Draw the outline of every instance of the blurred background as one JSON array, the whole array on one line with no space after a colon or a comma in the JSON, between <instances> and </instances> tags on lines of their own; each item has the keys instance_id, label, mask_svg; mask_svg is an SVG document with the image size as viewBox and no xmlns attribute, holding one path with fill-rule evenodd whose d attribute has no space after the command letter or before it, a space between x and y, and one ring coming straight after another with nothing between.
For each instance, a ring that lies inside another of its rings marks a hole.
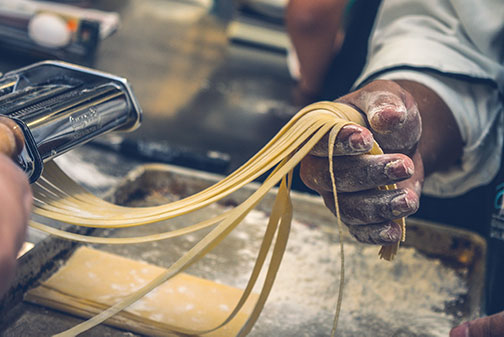
<instances>
[{"instance_id":1,"label":"blurred background","mask_svg":"<svg viewBox=\"0 0 504 337\"><path fill-rule=\"evenodd\" d=\"M299 108L294 102L295 83L289 74L286 59L287 38L283 20L287 0L267 1L195 0L109 0L59 1L49 2L0 0L1 13L0 18L0 71L4 73L46 59L58 59L99 69L128 79L144 112L142 126L134 133L101 138L92 144L154 161L169 162L180 165L225 174L235 169L262 147ZM57 30L61 17L74 34L69 38ZM42 31L38 30L36 15L41 12L58 14L39 19ZM46 32L44 19L55 27L52 32ZM55 41L45 41L53 33Z\"/></svg>"}]
</instances>

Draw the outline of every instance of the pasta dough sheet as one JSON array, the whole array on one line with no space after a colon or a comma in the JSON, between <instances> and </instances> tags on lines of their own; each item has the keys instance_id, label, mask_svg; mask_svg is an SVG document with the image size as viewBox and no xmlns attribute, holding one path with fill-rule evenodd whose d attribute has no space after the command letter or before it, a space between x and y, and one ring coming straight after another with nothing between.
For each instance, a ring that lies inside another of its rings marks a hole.
<instances>
[{"instance_id":1,"label":"pasta dough sheet","mask_svg":"<svg viewBox=\"0 0 504 337\"><path fill-rule=\"evenodd\" d=\"M91 317L119 301L162 273L165 269L142 262L133 260L87 247L79 247L63 267L46 281L26 294L25 300L84 317ZM180 332L186 329L210 329L220 324L234 308L242 293L240 289L186 274L180 273L117 315L106 321L107 324L135 332L156 336L180 336ZM236 335L249 316L257 299L257 295L253 292L237 316L224 326L202 336L231 336Z\"/></svg>"}]
</instances>

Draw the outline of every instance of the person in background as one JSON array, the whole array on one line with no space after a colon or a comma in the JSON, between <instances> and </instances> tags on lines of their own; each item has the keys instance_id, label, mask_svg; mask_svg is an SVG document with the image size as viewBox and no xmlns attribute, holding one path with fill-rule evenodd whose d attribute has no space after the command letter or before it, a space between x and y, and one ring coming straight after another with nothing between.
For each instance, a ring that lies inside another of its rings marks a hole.
<instances>
[{"instance_id":1,"label":"person in background","mask_svg":"<svg viewBox=\"0 0 504 337\"><path fill-rule=\"evenodd\" d=\"M446 197L455 197L491 182L498 172L500 166L504 133L503 97L504 86L504 6L500 0L473 1L463 0L382 0L370 38L366 64L350 93L335 100L353 106L367 117L368 127L350 126L343 128L336 141L334 165L342 218L352 235L362 242L381 245L396 243L401 237L401 229L391 220L415 213L420 208L420 194ZM328 207L332 208L333 202L327 160L322 157L328 153L323 141L302 161L301 176L306 185L321 194ZM504 313L498 313L457 326L450 332L450 337L475 337L504 336ZM354 155L367 153L375 139L387 153L380 156ZM376 190L376 186L397 183L399 189L391 191ZM305 67L298 51L302 79ZM312 56L311 63L317 56L316 51ZM322 63L326 63L326 56L322 56ZM347 31L345 43L351 32ZM504 256L496 256L501 262ZM337 92L332 99L341 95Z\"/></svg>"},{"instance_id":2,"label":"person in background","mask_svg":"<svg viewBox=\"0 0 504 337\"><path fill-rule=\"evenodd\" d=\"M367 50L367 41L381 0L321 0L317 1L295 0L290 0L287 5L285 19L287 30L292 47L288 51L288 64L291 75L299 81L295 91L294 100L297 105L305 105L315 101L332 99L347 93L360 73L365 62Z\"/></svg>"},{"instance_id":3,"label":"person in background","mask_svg":"<svg viewBox=\"0 0 504 337\"><path fill-rule=\"evenodd\" d=\"M292 0L287 4L286 24L293 48L289 53L291 71L298 80L299 95L307 102L316 99L323 85L323 80L332 60L339 51L344 39L344 16L347 0L324 0L318 1Z\"/></svg>"}]
</instances>

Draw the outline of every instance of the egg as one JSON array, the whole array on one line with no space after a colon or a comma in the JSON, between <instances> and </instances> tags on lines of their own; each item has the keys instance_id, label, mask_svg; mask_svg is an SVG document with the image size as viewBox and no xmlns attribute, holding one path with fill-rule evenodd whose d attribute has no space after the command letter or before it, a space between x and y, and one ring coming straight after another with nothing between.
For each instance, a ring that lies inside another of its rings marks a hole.
<instances>
[{"instance_id":1,"label":"egg","mask_svg":"<svg viewBox=\"0 0 504 337\"><path fill-rule=\"evenodd\" d=\"M42 46L52 48L60 48L68 45L71 39L71 32L63 18L57 15L49 13L41 13L33 16L28 25L28 33L30 38L36 43Z\"/></svg>"}]
</instances>

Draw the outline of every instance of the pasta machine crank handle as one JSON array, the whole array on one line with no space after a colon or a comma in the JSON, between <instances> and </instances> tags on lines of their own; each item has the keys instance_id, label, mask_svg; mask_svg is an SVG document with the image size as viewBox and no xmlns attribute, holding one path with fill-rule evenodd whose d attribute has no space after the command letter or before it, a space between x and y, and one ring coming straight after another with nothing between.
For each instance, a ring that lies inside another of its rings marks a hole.
<instances>
[{"instance_id":1,"label":"pasta machine crank handle","mask_svg":"<svg viewBox=\"0 0 504 337\"><path fill-rule=\"evenodd\" d=\"M0 152L13 159L20 154L24 146L24 141L25 143L23 132L18 124L9 118L4 116L0 116Z\"/></svg>"}]
</instances>

